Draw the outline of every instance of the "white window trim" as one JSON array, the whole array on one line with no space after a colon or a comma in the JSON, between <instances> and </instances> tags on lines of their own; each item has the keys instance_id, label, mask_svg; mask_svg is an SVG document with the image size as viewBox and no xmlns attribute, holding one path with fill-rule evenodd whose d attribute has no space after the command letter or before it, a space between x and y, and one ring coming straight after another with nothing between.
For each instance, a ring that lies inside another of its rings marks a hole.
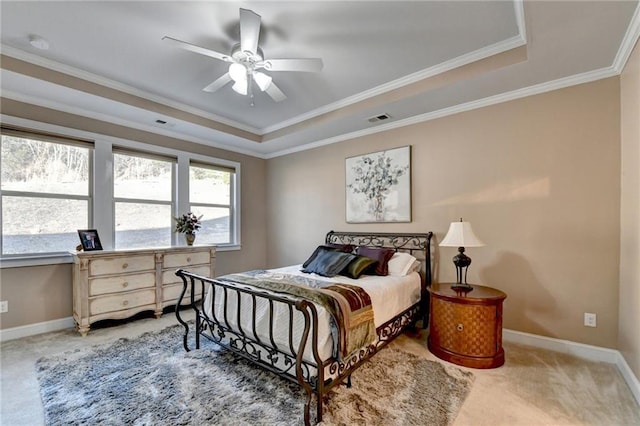
<instances>
[{"instance_id":1,"label":"white window trim","mask_svg":"<svg viewBox=\"0 0 640 426\"><path fill-rule=\"evenodd\" d=\"M205 203L191 202L189 198L190 191L186 192L187 203L185 208L181 211L190 211L193 204L209 207L216 207L229 208L230 213L230 223L229 223L232 235L236 235L236 241L239 241L239 228L236 223L236 217L239 211L239 204L240 196L238 187L238 194L236 195L237 178L239 174L239 169L240 165L238 164L233 174L231 174L230 189L230 196L229 205L216 205L216 203ZM187 167L186 179L187 181L187 190L190 177L189 173L190 167L194 165L190 160L197 160L197 156L190 156L189 161L189 167ZM217 245L217 247L233 247L234 243L222 243ZM203 161L196 161L196 164L206 165L211 163L206 163ZM216 165L231 166L217 161ZM237 196L237 200L233 198Z\"/></svg>"},{"instance_id":2,"label":"white window trim","mask_svg":"<svg viewBox=\"0 0 640 426\"><path fill-rule=\"evenodd\" d=\"M233 251L241 249L240 216L241 187L239 181L241 174L241 164L234 161L148 144L51 124L0 114L0 121L5 124L18 126L44 132L65 135L74 138L94 140L93 159L93 187L91 192L93 198L91 228L111 231L99 233L104 250L113 250L115 231L114 227L113 166L112 150L114 145L135 150L152 152L177 158L176 166L178 171L174 180L174 216L189 210L189 166L191 161L220 165L235 169L234 178L232 182L232 196L236 197L232 202L231 232L235 235L235 243L217 245L218 251ZM52 253L5 257L0 258L0 268L31 266L66 263L72 263L72 255L63 253ZM185 244L176 233L172 233L172 245L177 246ZM100 196L96 196L99 190Z\"/></svg>"}]
</instances>

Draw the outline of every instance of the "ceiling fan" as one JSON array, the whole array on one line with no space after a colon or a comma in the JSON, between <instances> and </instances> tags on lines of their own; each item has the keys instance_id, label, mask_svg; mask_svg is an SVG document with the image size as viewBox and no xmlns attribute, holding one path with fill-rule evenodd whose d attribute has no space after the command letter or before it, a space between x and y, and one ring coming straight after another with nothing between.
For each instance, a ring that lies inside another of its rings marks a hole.
<instances>
[{"instance_id":1,"label":"ceiling fan","mask_svg":"<svg viewBox=\"0 0 640 426\"><path fill-rule=\"evenodd\" d=\"M276 59L265 59L262 50L258 45L261 22L261 16L250 10L240 8L240 42L235 44L228 55L167 36L162 39L175 45L180 48L230 63L229 71L202 89L208 92L215 92L230 82L234 82L232 89L241 95L249 95L251 99L251 106L254 106L253 97L254 86L267 93L276 103L286 99L286 95L273 82L272 77L260 70L271 71L318 72L323 68L322 58Z\"/></svg>"}]
</instances>

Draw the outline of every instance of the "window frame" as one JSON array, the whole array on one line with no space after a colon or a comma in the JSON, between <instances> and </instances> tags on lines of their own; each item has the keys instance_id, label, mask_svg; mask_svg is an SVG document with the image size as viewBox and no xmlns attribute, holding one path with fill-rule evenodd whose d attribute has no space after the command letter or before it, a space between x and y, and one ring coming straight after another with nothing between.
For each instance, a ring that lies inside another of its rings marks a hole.
<instances>
[{"instance_id":1,"label":"window frame","mask_svg":"<svg viewBox=\"0 0 640 426\"><path fill-rule=\"evenodd\" d=\"M164 161L170 164L171 172L171 188L169 200L157 200L146 198L135 198L117 197L114 192L115 184L111 187L113 195L112 200L113 217L112 236L113 242L112 246L114 250L136 250L132 247L120 248L116 248L116 219L115 215L117 203L134 204L140 204L170 206L171 216L175 217L176 205L176 171L177 158L172 156L163 155L159 155L155 153L145 152L125 148L118 146L113 146L111 154L112 166L112 180L114 177L115 160L114 155L126 155L131 157L135 157L160 161ZM172 246L176 245L172 234L170 240ZM173 228L173 220L170 219L170 228ZM150 247L156 248L154 245Z\"/></svg>"},{"instance_id":2,"label":"window frame","mask_svg":"<svg viewBox=\"0 0 640 426\"><path fill-rule=\"evenodd\" d=\"M93 147L90 157L90 184L89 227L98 229L104 250L114 250L115 234L115 205L113 189L113 150L136 151L164 157L172 157L177 159L174 168L172 187L174 216L189 210L189 167L191 163L211 164L235 170L232 181L231 205L232 213L230 221L231 244L216 244L217 251L241 250L241 244L241 164L235 161L115 137L16 117L0 115L2 126L19 127L27 133L44 133L59 135L70 140L92 141ZM0 255L0 268L5 268L67 263L72 263L73 259L70 252L53 252L16 255ZM185 244L178 234L172 232L171 244L174 248Z\"/></svg>"},{"instance_id":3,"label":"window frame","mask_svg":"<svg viewBox=\"0 0 640 426\"><path fill-rule=\"evenodd\" d=\"M88 176L88 186L86 195L52 192L43 192L8 190L4 190L0 188L0 234L2 233L3 226L2 201L5 196L14 197L33 198L47 200L75 200L87 202L87 227L91 228L94 208L93 195L93 191L94 187L93 182L95 176L93 167L94 157L93 153L94 149L93 141L71 137L66 137L61 135L24 128L7 125L3 123L2 126L1 135L12 136L23 139L28 139L36 141L61 145L72 146L88 150L88 162L87 166ZM38 257L48 258L57 256L62 252L46 252L3 254L4 249L3 240L0 235L0 268L8 261L14 259Z\"/></svg>"},{"instance_id":4,"label":"window frame","mask_svg":"<svg viewBox=\"0 0 640 426\"><path fill-rule=\"evenodd\" d=\"M192 206L205 207L212 207L229 208L229 223L230 243L225 243L217 244L218 247L232 246L235 240L235 236L238 230L236 226L236 211L235 207L236 203L235 196L236 181L237 171L232 167L221 167L220 163L216 164L205 163L191 159L189 165L189 173L191 167L196 167L214 169L231 169L229 187L230 185L229 204L207 203L191 201L190 196L190 192L187 194L189 198L188 211L193 211ZM190 183L190 174L189 176L189 185Z\"/></svg>"}]
</instances>

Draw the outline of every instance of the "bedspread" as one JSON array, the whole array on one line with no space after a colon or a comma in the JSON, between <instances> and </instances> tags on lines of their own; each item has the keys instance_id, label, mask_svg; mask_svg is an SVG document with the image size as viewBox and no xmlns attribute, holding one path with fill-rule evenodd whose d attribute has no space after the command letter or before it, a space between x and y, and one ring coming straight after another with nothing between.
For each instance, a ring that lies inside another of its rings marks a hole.
<instances>
[{"instance_id":1,"label":"bedspread","mask_svg":"<svg viewBox=\"0 0 640 426\"><path fill-rule=\"evenodd\" d=\"M310 276L303 276L263 270L254 270L246 272L221 276L217 280L234 282L259 288L278 293L282 293L302 297L322 306L330 313L332 334L339 334L340 347L338 348L340 357L347 357L353 352L374 342L377 337L374 321L374 314L369 295L360 287L352 284L329 282L316 279Z\"/></svg>"}]
</instances>

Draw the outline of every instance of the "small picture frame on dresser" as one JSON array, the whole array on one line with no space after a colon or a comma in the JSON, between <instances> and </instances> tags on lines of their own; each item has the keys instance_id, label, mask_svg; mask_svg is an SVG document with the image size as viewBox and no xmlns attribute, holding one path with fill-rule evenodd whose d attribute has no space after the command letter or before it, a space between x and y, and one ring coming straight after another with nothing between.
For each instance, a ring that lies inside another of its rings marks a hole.
<instances>
[{"instance_id":1,"label":"small picture frame on dresser","mask_svg":"<svg viewBox=\"0 0 640 426\"><path fill-rule=\"evenodd\" d=\"M87 230L78 230L78 233L83 251L87 251L102 250L102 246L96 229L89 229Z\"/></svg>"}]
</instances>

